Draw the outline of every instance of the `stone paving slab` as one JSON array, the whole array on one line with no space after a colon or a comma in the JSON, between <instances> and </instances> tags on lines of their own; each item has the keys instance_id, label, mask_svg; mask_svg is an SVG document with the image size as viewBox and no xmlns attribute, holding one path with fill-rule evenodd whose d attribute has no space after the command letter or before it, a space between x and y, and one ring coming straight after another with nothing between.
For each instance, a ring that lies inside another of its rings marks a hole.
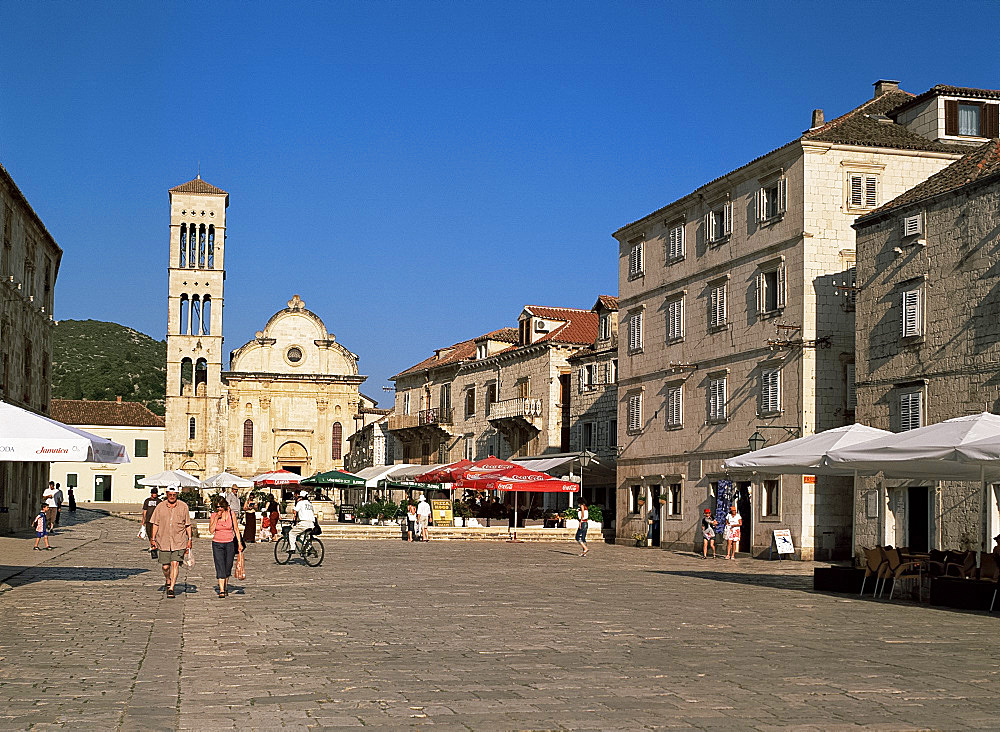
<instances>
[{"instance_id":1,"label":"stone paving slab","mask_svg":"<svg viewBox=\"0 0 1000 732\"><path fill-rule=\"evenodd\" d=\"M812 563L712 560L596 543L586 559L571 545L444 542L336 541L327 545L326 561L320 568L274 564L271 544L248 547L248 576L227 599L216 598L209 542L196 541L194 568L182 569L177 599L165 598L159 568L141 548L133 522L82 510L65 527L53 552L31 552L32 539L3 537L0 546L0 729L320 729L346 727L472 729L858 730L995 729L1000 657L995 641L1000 617L811 592Z\"/></svg>"}]
</instances>

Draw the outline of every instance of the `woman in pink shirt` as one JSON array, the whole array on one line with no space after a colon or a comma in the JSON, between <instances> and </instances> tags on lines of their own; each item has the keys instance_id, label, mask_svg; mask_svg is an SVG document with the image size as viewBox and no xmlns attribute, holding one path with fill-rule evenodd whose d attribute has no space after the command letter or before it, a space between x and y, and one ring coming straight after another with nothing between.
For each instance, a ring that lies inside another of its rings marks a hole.
<instances>
[{"instance_id":1,"label":"woman in pink shirt","mask_svg":"<svg viewBox=\"0 0 1000 732\"><path fill-rule=\"evenodd\" d=\"M242 552L243 548L237 533L237 525L236 518L227 501L221 497L217 497L212 515L209 522L209 530L213 535L212 546L218 584L218 598L225 598L228 594L228 580L232 573L234 559L237 551Z\"/></svg>"}]
</instances>

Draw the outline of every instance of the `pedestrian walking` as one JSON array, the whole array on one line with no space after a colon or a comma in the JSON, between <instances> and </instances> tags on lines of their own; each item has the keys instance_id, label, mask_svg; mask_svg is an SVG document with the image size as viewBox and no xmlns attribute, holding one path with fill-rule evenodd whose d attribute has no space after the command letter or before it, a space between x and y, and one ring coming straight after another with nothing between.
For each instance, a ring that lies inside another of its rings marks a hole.
<instances>
[{"instance_id":1,"label":"pedestrian walking","mask_svg":"<svg viewBox=\"0 0 1000 732\"><path fill-rule=\"evenodd\" d=\"M217 499L214 503L214 509L209 521L209 531L213 534L212 547L218 587L217 593L219 598L224 598L228 596L228 581L232 574L233 564L237 553L242 553L244 546L238 535L238 526L235 513L225 499Z\"/></svg>"},{"instance_id":2,"label":"pedestrian walking","mask_svg":"<svg viewBox=\"0 0 1000 732\"><path fill-rule=\"evenodd\" d=\"M74 491L74 487L68 486L67 490L68 498L68 509L70 513L75 513L77 507L76 502Z\"/></svg>"},{"instance_id":3,"label":"pedestrian walking","mask_svg":"<svg viewBox=\"0 0 1000 732\"><path fill-rule=\"evenodd\" d=\"M55 485L55 490L54 499L56 503L56 514L53 528L59 526L61 513L61 507L64 501L64 497L61 488L61 484L57 482Z\"/></svg>"},{"instance_id":4,"label":"pedestrian walking","mask_svg":"<svg viewBox=\"0 0 1000 732\"><path fill-rule=\"evenodd\" d=\"M150 551L154 550L152 524L152 515L159 502L158 488L155 486L150 488L150 496L145 499L142 505L142 509L140 519L140 525L145 528L146 537L148 541Z\"/></svg>"},{"instance_id":5,"label":"pedestrian walking","mask_svg":"<svg viewBox=\"0 0 1000 732\"><path fill-rule=\"evenodd\" d=\"M420 531L421 541L429 541L428 527L431 514L431 508L422 492L418 499L418 503L416 508L417 520L417 525Z\"/></svg>"},{"instance_id":6,"label":"pedestrian walking","mask_svg":"<svg viewBox=\"0 0 1000 732\"><path fill-rule=\"evenodd\" d=\"M578 508L579 526L576 533L576 540L581 546L583 550L580 556L586 556L588 552L588 548L586 538L589 522L589 513L588 506L585 502L581 500Z\"/></svg>"},{"instance_id":7,"label":"pedestrian walking","mask_svg":"<svg viewBox=\"0 0 1000 732\"><path fill-rule=\"evenodd\" d=\"M243 507L244 517L243 544L256 543L257 537L257 527L256 514L257 506L256 497L249 495Z\"/></svg>"},{"instance_id":8,"label":"pedestrian walking","mask_svg":"<svg viewBox=\"0 0 1000 732\"><path fill-rule=\"evenodd\" d=\"M44 539L45 549L50 551L51 547L48 540L47 522L46 507L44 503L35 518L34 523L34 528L36 533L36 537L33 550L40 550L39 541Z\"/></svg>"},{"instance_id":9,"label":"pedestrian walking","mask_svg":"<svg viewBox=\"0 0 1000 732\"><path fill-rule=\"evenodd\" d=\"M716 534L715 528L719 522L711 516L711 509L705 508L701 522L701 527L703 538L703 558L707 559L707 553L710 546L713 558L717 558L714 538Z\"/></svg>"},{"instance_id":10,"label":"pedestrian walking","mask_svg":"<svg viewBox=\"0 0 1000 732\"><path fill-rule=\"evenodd\" d=\"M742 518L738 511L737 507L735 504L730 507L730 512L726 517L726 525L724 531L724 538L727 542L727 554L726 559L733 560L738 549L741 537Z\"/></svg>"},{"instance_id":11,"label":"pedestrian walking","mask_svg":"<svg viewBox=\"0 0 1000 732\"><path fill-rule=\"evenodd\" d=\"M407 530L408 541L412 542L416 533L418 524L418 519L416 511L416 506L412 502L408 502L407 507L407 513L405 517Z\"/></svg>"},{"instance_id":12,"label":"pedestrian walking","mask_svg":"<svg viewBox=\"0 0 1000 732\"><path fill-rule=\"evenodd\" d=\"M236 485L234 485L223 495L236 516L239 520L241 513L241 504L238 495L238 489Z\"/></svg>"},{"instance_id":13,"label":"pedestrian walking","mask_svg":"<svg viewBox=\"0 0 1000 732\"><path fill-rule=\"evenodd\" d=\"M277 502L272 494L269 498L266 511L269 521L270 540L277 541L278 528L280 520L279 507Z\"/></svg>"},{"instance_id":14,"label":"pedestrian walking","mask_svg":"<svg viewBox=\"0 0 1000 732\"><path fill-rule=\"evenodd\" d=\"M55 498L55 485L54 481L50 481L47 487L43 492L42 498L45 504L45 510L47 522L47 532L53 535L55 534L54 528L57 506Z\"/></svg>"},{"instance_id":15,"label":"pedestrian walking","mask_svg":"<svg viewBox=\"0 0 1000 732\"><path fill-rule=\"evenodd\" d=\"M191 539L192 531L188 504L178 499L178 486L167 486L166 491L166 499L158 504L152 513L152 527L153 545L163 569L167 598L175 598L175 587L179 566L184 558L185 552L191 549Z\"/></svg>"}]
</instances>

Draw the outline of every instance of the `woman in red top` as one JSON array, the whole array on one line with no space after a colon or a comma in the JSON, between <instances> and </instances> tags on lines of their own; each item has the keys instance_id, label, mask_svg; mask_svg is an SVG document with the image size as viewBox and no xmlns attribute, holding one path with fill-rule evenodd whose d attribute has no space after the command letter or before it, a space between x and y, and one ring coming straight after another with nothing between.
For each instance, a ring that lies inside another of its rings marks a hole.
<instances>
[{"instance_id":1,"label":"woman in red top","mask_svg":"<svg viewBox=\"0 0 1000 732\"><path fill-rule=\"evenodd\" d=\"M209 523L209 530L213 535L212 546L218 584L218 598L225 598L228 593L228 580L232 573L233 564L236 552L244 550L241 543L237 549L237 545L240 541L237 532L238 525L234 514L227 501L222 497L217 497Z\"/></svg>"}]
</instances>

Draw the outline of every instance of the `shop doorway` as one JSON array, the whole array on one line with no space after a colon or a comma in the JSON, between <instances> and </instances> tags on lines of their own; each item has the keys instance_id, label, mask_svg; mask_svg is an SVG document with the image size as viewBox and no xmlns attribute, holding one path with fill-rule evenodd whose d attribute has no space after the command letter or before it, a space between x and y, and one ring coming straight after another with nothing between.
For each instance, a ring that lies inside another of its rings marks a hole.
<instances>
[{"instance_id":1,"label":"shop doorway","mask_svg":"<svg viewBox=\"0 0 1000 732\"><path fill-rule=\"evenodd\" d=\"M906 514L906 544L912 552L926 552L929 547L929 489L921 486L907 488L907 494L908 504Z\"/></svg>"},{"instance_id":2,"label":"shop doorway","mask_svg":"<svg viewBox=\"0 0 1000 732\"><path fill-rule=\"evenodd\" d=\"M752 552L753 538L752 520L753 516L752 493L752 483L748 481L737 481L735 485L737 510L742 518L741 534L738 552Z\"/></svg>"},{"instance_id":3,"label":"shop doorway","mask_svg":"<svg viewBox=\"0 0 1000 732\"><path fill-rule=\"evenodd\" d=\"M95 475L95 487L94 498L95 502L111 502L112 475Z\"/></svg>"},{"instance_id":4,"label":"shop doorway","mask_svg":"<svg viewBox=\"0 0 1000 732\"><path fill-rule=\"evenodd\" d=\"M659 485L652 485L649 490L650 505L647 515L647 537L651 546L660 546L661 542L661 528L660 515L661 511L660 500L662 493L662 487Z\"/></svg>"}]
</instances>

